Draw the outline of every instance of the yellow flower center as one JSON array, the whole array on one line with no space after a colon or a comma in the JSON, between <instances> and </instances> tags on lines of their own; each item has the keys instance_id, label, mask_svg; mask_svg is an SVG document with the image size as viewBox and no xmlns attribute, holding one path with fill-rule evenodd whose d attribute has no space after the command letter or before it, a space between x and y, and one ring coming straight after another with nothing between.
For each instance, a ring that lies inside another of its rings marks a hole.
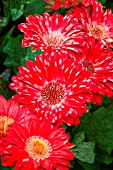
<instances>
[{"instance_id":1,"label":"yellow flower center","mask_svg":"<svg viewBox=\"0 0 113 170\"><path fill-rule=\"evenodd\" d=\"M94 24L90 29L93 36L94 34L95 38L105 38L106 37L106 33L105 28L101 25Z\"/></svg>"},{"instance_id":2,"label":"yellow flower center","mask_svg":"<svg viewBox=\"0 0 113 170\"><path fill-rule=\"evenodd\" d=\"M59 103L63 98L64 96L64 91L63 87L56 83L52 84L51 83L46 86L45 87L43 90L41 95L44 100L49 104L50 104L50 105Z\"/></svg>"},{"instance_id":3,"label":"yellow flower center","mask_svg":"<svg viewBox=\"0 0 113 170\"><path fill-rule=\"evenodd\" d=\"M4 136L7 136L8 135L7 130L11 129L10 128L10 125L13 124L14 120L5 116L0 116L0 134Z\"/></svg>"},{"instance_id":4,"label":"yellow flower center","mask_svg":"<svg viewBox=\"0 0 113 170\"><path fill-rule=\"evenodd\" d=\"M57 48L62 46L65 38L64 39L64 35L63 37L60 33L56 33L54 32L50 34L47 34L43 35L43 38L46 45L51 46L54 48L55 47L56 48L57 46Z\"/></svg>"},{"instance_id":5,"label":"yellow flower center","mask_svg":"<svg viewBox=\"0 0 113 170\"><path fill-rule=\"evenodd\" d=\"M46 139L41 138L38 136L33 136L29 138L28 137L26 144L25 149L28 153L30 157L38 162L40 160L44 160L42 159L48 158L52 150L51 145Z\"/></svg>"}]
</instances>

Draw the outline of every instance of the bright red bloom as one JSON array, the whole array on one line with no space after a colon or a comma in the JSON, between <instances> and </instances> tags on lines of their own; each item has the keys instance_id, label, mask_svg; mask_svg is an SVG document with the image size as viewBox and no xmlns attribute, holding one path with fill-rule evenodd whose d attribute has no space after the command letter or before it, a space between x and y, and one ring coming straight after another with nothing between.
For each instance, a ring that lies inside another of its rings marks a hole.
<instances>
[{"instance_id":1,"label":"bright red bloom","mask_svg":"<svg viewBox=\"0 0 113 170\"><path fill-rule=\"evenodd\" d=\"M20 107L15 101L11 99L7 100L2 96L0 96L0 154L4 152L4 146L6 141L5 141L8 135L9 136L11 132L14 128L19 128L18 124L19 125L25 125L31 117L30 115L27 115L26 110Z\"/></svg>"},{"instance_id":2,"label":"bright red bloom","mask_svg":"<svg viewBox=\"0 0 113 170\"><path fill-rule=\"evenodd\" d=\"M83 25L84 29L89 36L94 36L96 40L101 40L105 45L111 43L113 43L113 17L112 10L108 9L105 11L104 12L102 4L98 2L94 2L91 10L87 8L82 6L81 8L75 8L73 14L75 18L76 16Z\"/></svg>"},{"instance_id":3,"label":"bright red bloom","mask_svg":"<svg viewBox=\"0 0 113 170\"><path fill-rule=\"evenodd\" d=\"M19 67L19 71L20 73L12 78L13 83L10 84L10 88L18 92L18 93L14 98L27 107L32 112L37 112L37 116L41 119L48 119L52 118L52 122L55 123L62 124L62 121L69 125L75 124L75 125L79 123L78 115L79 116L80 116L85 112L87 111L87 107L85 105L86 103L90 103L92 101L92 97L89 91L89 87L87 86L87 82L85 81L89 76L90 73L87 73L80 63L77 65L72 57L71 59L66 58L63 60L60 58L56 57L51 57L47 58L46 56L37 56L36 61L37 62L27 61L27 68L22 66Z\"/></svg>"},{"instance_id":4,"label":"bright red bloom","mask_svg":"<svg viewBox=\"0 0 113 170\"><path fill-rule=\"evenodd\" d=\"M72 18L71 14L64 17L57 14L56 13L51 16L49 14L45 13L43 17L37 14L36 14L33 16L28 16L27 19L26 19L28 23L25 23L19 24L19 29L25 34L22 43L22 47L25 47L32 46L33 50L38 50L40 49L44 51L45 55L50 56L55 56L57 52L57 55L67 53L72 53L79 52L80 50L80 46L81 48L85 45L83 40L85 36L85 35L83 31L80 31L83 29L79 23L78 22L76 18Z\"/></svg>"},{"instance_id":5,"label":"bright red bloom","mask_svg":"<svg viewBox=\"0 0 113 170\"><path fill-rule=\"evenodd\" d=\"M77 62L78 60L81 64L82 62L83 67L86 68L86 71L91 73L91 75L88 81L89 81L89 84L91 84L91 87L94 94L94 98L95 102L101 104L101 98L102 97L98 96L102 94L108 97L112 97L113 95L113 52L111 49L107 48L106 50L102 42L100 41L95 42L95 39L92 37L91 36L88 40L89 43L87 48L84 48L84 52L80 55L77 57L76 55Z\"/></svg>"},{"instance_id":6,"label":"bright red bloom","mask_svg":"<svg viewBox=\"0 0 113 170\"><path fill-rule=\"evenodd\" d=\"M67 0L46 0L44 1L48 3L53 6L47 6L47 8L54 8L52 9L57 10L61 7L63 7L70 8L72 5L72 3Z\"/></svg>"},{"instance_id":7,"label":"bright red bloom","mask_svg":"<svg viewBox=\"0 0 113 170\"><path fill-rule=\"evenodd\" d=\"M95 0L67 0L72 3L72 5L78 6L76 5L81 4L82 4L86 6L94 5L93 4L93 2L97 1Z\"/></svg>"},{"instance_id":8,"label":"bright red bloom","mask_svg":"<svg viewBox=\"0 0 113 170\"><path fill-rule=\"evenodd\" d=\"M19 131L13 131L12 137L9 137L9 142L10 140L12 144L11 145L6 147L7 155L3 155L2 158L2 164L6 166L13 166L17 170L45 170L51 170L55 169L60 170L68 170L71 165L69 161L74 159L74 154L68 149L70 148L74 146L74 145L69 142L69 138L68 134L65 133L65 129L61 128L57 128L49 123L45 124L42 124L38 123L36 124L30 124L28 128L24 127L23 130Z\"/></svg>"},{"instance_id":9,"label":"bright red bloom","mask_svg":"<svg viewBox=\"0 0 113 170\"><path fill-rule=\"evenodd\" d=\"M95 0L44 0L51 5L53 6L47 6L47 8L54 8L52 9L57 10L61 7L69 8L73 6L73 5L76 6L79 4L82 4L86 6L89 6L93 4L93 2L97 1Z\"/></svg>"}]
</instances>

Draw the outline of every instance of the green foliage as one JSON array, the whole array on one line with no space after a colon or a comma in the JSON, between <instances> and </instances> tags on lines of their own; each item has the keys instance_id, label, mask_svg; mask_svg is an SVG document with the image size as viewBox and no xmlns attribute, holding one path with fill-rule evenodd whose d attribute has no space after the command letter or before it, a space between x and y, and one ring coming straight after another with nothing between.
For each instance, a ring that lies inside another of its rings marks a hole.
<instances>
[{"instance_id":1,"label":"green foliage","mask_svg":"<svg viewBox=\"0 0 113 170\"><path fill-rule=\"evenodd\" d=\"M26 61L26 60L30 60L35 61L35 56L40 54L42 53L41 50L34 52L33 52L31 48L22 48L21 45L21 40L20 36L15 38L10 38L7 44L6 45L3 50L4 53L8 54L8 56L4 62L4 66L5 65L8 67L12 68L12 69L16 74L18 71L18 67L21 65L25 65Z\"/></svg>"},{"instance_id":2,"label":"green foliage","mask_svg":"<svg viewBox=\"0 0 113 170\"><path fill-rule=\"evenodd\" d=\"M93 142L86 142L82 141L85 139L85 134L82 130L82 132L77 133L74 138L72 142L75 143L76 146L72 150L74 154L75 158L77 158L82 162L86 162L92 164L94 161L95 155L94 151L95 143Z\"/></svg>"},{"instance_id":3,"label":"green foliage","mask_svg":"<svg viewBox=\"0 0 113 170\"><path fill-rule=\"evenodd\" d=\"M70 136L71 142L75 144L75 146L72 150L75 156L75 160L71 162L72 166L71 170L113 170L113 164L112 166L113 160L113 98L108 99L108 98L103 96L103 100L102 107L94 105L96 104L89 105L90 112L85 115L81 118L81 124L77 127L68 127L65 125L62 126L66 129L66 131ZM0 0L0 18L2 21L0 24L0 74L3 78L0 81L0 94L4 96L7 99L13 96L14 92L9 89L8 86L11 81L11 77L18 72L18 66L25 65L27 59L35 61L35 56L43 53L40 51L33 52L31 48L22 48L21 46L23 35L18 29L18 24L24 22L25 22L25 18L29 15L38 14L43 15L43 13L49 9L44 7L48 4L42 0ZM99 0L105 7L113 9L113 0ZM5 167L0 164L0 170L12 170L12 167Z\"/></svg>"},{"instance_id":4,"label":"green foliage","mask_svg":"<svg viewBox=\"0 0 113 170\"><path fill-rule=\"evenodd\" d=\"M82 162L86 162L92 164L94 161L95 156L94 149L95 143L93 142L82 142L78 144L74 150L73 148L73 152L75 156L75 158L77 158Z\"/></svg>"},{"instance_id":5,"label":"green foliage","mask_svg":"<svg viewBox=\"0 0 113 170\"><path fill-rule=\"evenodd\" d=\"M113 157L112 153L113 147L113 105L111 101L111 103L107 108L101 107L95 111L96 112L86 114L81 121L81 123L79 126L77 131L84 130L84 131L86 135L86 139L91 142L95 142L95 153L96 155L95 160L96 160L105 164L111 164L113 161Z\"/></svg>"},{"instance_id":6,"label":"green foliage","mask_svg":"<svg viewBox=\"0 0 113 170\"><path fill-rule=\"evenodd\" d=\"M99 2L102 2L100 3L105 4L107 0L99 0Z\"/></svg>"},{"instance_id":7,"label":"green foliage","mask_svg":"<svg viewBox=\"0 0 113 170\"><path fill-rule=\"evenodd\" d=\"M110 155L111 152L113 148L113 111L107 111L107 109L103 107L100 108L91 114L92 113L87 114L82 123L84 123L80 125L80 128L83 128L84 126L84 130L86 133L87 137L89 141L95 141L99 149L106 154Z\"/></svg>"},{"instance_id":8,"label":"green foliage","mask_svg":"<svg viewBox=\"0 0 113 170\"><path fill-rule=\"evenodd\" d=\"M30 14L32 15L37 14L43 15L44 12L48 10L44 7L48 4L47 3L41 0L42 1L38 0L34 0L34 2L27 5L25 9L24 13L26 17Z\"/></svg>"}]
</instances>

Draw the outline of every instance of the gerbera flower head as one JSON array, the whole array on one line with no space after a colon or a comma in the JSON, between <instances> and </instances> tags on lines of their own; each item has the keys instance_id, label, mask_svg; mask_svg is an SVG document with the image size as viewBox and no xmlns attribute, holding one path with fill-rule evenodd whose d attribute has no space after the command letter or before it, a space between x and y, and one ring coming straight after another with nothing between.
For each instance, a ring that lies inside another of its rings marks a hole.
<instances>
[{"instance_id":1,"label":"gerbera flower head","mask_svg":"<svg viewBox=\"0 0 113 170\"><path fill-rule=\"evenodd\" d=\"M91 75L89 79L89 82L91 85L92 90L94 94L95 101L99 99L96 98L100 98L100 103L99 101L95 102L101 104L101 97L98 96L102 94L108 97L112 97L113 95L113 52L111 49L107 48L106 49L101 41L95 41L95 38L93 37L89 37L88 42L88 47L86 48L84 48L84 52L80 55L76 56L78 62L82 63L83 67L86 68L86 71L91 73Z\"/></svg>"},{"instance_id":2,"label":"gerbera flower head","mask_svg":"<svg viewBox=\"0 0 113 170\"><path fill-rule=\"evenodd\" d=\"M44 13L43 17L37 14L36 14L33 16L31 16L31 15L26 18L26 21L29 23L25 23L19 24L19 28L23 33L24 31L24 38L22 42L22 47L26 47L30 46L34 49L32 50L38 50L40 49L44 51L45 55L50 56L55 56L57 53L57 55L67 53L72 53L79 52L81 47L85 46L84 40L85 34L83 33L81 25L78 22L76 18L72 18L72 16L70 15L64 16L66 17L61 16L56 13L55 12L52 16L48 15L50 14Z\"/></svg>"},{"instance_id":3,"label":"gerbera flower head","mask_svg":"<svg viewBox=\"0 0 113 170\"><path fill-rule=\"evenodd\" d=\"M86 6L89 6L93 4L93 2L97 1L95 0L44 0L51 5L53 6L47 6L47 8L54 8L52 9L57 10L61 7L69 8L75 6L80 5L78 4L82 4Z\"/></svg>"},{"instance_id":4,"label":"gerbera flower head","mask_svg":"<svg viewBox=\"0 0 113 170\"><path fill-rule=\"evenodd\" d=\"M4 147L5 139L10 135L11 131L15 128L19 128L19 125L25 125L25 122L27 125L27 123L30 119L33 116L27 115L27 111L25 109L21 108L19 104L18 104L12 99L7 100L2 96L0 94L0 153L4 152Z\"/></svg>"},{"instance_id":5,"label":"gerbera flower head","mask_svg":"<svg viewBox=\"0 0 113 170\"><path fill-rule=\"evenodd\" d=\"M52 9L57 10L61 7L69 8L73 5L69 2L67 1L69 0L46 0L44 1L48 3L53 6L47 6L47 8L54 8Z\"/></svg>"},{"instance_id":6,"label":"gerbera flower head","mask_svg":"<svg viewBox=\"0 0 113 170\"><path fill-rule=\"evenodd\" d=\"M19 73L18 75L13 77L12 80L13 81L10 85L10 88L18 92L18 94L14 96L14 99L18 101L20 103L26 106L31 112L35 112L39 118L43 120L51 118L53 123L57 123L61 125L63 122L63 120L66 124L70 125L74 124L75 125L79 123L79 121L78 117L83 115L82 114L87 111L86 103L90 103L92 100L92 96L89 91L90 87L88 85L87 87L87 82L86 80L89 76L90 73L86 73L85 68L82 67L82 64L76 64L73 58L70 59L66 58L63 61L61 58L57 57L51 57L47 58L47 57L43 55L44 56L37 56L36 58L36 62L28 61L26 62L27 68L22 66L19 67Z\"/></svg>"},{"instance_id":7,"label":"gerbera flower head","mask_svg":"<svg viewBox=\"0 0 113 170\"><path fill-rule=\"evenodd\" d=\"M36 169L47 170L57 169L62 170L60 169L68 170L68 168L72 166L71 165L69 161L74 159L74 154L69 149L74 146L74 145L69 142L69 138L68 134L66 134L64 129L62 128L58 128L52 125L48 121L48 125L44 123L42 124L38 122L34 124L30 124L28 128L24 127L22 131L16 132L18 131L13 131L12 137L9 137L9 139L7 139L11 141L10 147L6 146L7 155L3 155L2 158L2 164L7 166L12 165L15 169L20 170L26 170L24 169L30 170L34 170ZM13 151L15 150L16 152Z\"/></svg>"},{"instance_id":8,"label":"gerbera flower head","mask_svg":"<svg viewBox=\"0 0 113 170\"><path fill-rule=\"evenodd\" d=\"M84 29L89 36L94 36L96 40L100 40L105 44L103 45L110 44L112 47L113 39L113 16L112 11L111 9L107 9L105 12L103 9L103 7L101 3L99 2L93 2L92 8L90 10L87 8L83 6L80 8L75 8L74 11L73 15L78 18L81 23L83 24L84 28Z\"/></svg>"},{"instance_id":9,"label":"gerbera flower head","mask_svg":"<svg viewBox=\"0 0 113 170\"><path fill-rule=\"evenodd\" d=\"M83 6L88 6L93 5L93 2L97 1L95 0L67 0L72 3L72 5L76 6L80 4L85 5Z\"/></svg>"}]
</instances>

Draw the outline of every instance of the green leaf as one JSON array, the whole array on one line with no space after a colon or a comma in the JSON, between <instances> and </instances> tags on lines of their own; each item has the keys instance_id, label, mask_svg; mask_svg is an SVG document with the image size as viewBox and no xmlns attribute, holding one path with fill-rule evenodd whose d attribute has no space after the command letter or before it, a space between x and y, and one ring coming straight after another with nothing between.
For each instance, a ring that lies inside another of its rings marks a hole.
<instances>
[{"instance_id":1,"label":"green leaf","mask_svg":"<svg viewBox=\"0 0 113 170\"><path fill-rule=\"evenodd\" d=\"M95 155L94 151L95 143L93 142L82 142L77 145L76 146L76 147L72 149L72 150L76 159L77 157L80 161L85 162L92 164L94 161Z\"/></svg>"},{"instance_id":2,"label":"green leaf","mask_svg":"<svg viewBox=\"0 0 113 170\"><path fill-rule=\"evenodd\" d=\"M10 38L8 42L4 48L3 50L8 56L5 61L4 64L6 66L10 68L12 68L12 69L16 74L18 71L18 66L23 65L25 65L26 61L30 59L31 60L35 61L35 56L42 53L41 50L35 51L37 52L32 52L32 51L31 47L26 48L22 48L21 45L21 38L19 37L15 37L17 38Z\"/></svg>"},{"instance_id":3,"label":"green leaf","mask_svg":"<svg viewBox=\"0 0 113 170\"><path fill-rule=\"evenodd\" d=\"M102 101L102 105L103 107L107 107L113 103L113 98L109 98L105 96L103 96Z\"/></svg>"},{"instance_id":4,"label":"green leaf","mask_svg":"<svg viewBox=\"0 0 113 170\"><path fill-rule=\"evenodd\" d=\"M15 93L15 92L8 87L10 82L9 80L6 80L5 81L4 76L6 79L6 75L3 75L8 73L5 73L7 70L10 70L8 69L2 74L3 78L1 79L0 80L0 95L2 95L7 99L11 98ZM7 79L9 78L9 75L7 75Z\"/></svg>"},{"instance_id":5,"label":"green leaf","mask_svg":"<svg viewBox=\"0 0 113 170\"><path fill-rule=\"evenodd\" d=\"M10 38L15 28L15 26L13 26L8 32L5 36L1 37L0 42L0 52L3 51L4 46L9 38ZM2 40L2 41L1 42L1 40Z\"/></svg>"},{"instance_id":6,"label":"green leaf","mask_svg":"<svg viewBox=\"0 0 113 170\"><path fill-rule=\"evenodd\" d=\"M77 128L80 130L84 130L88 139L88 141L94 141L96 142L96 146L98 146L98 149L102 152L108 155L110 155L110 154L113 149L113 111L106 111L108 110L102 107L100 108L91 114L91 113L86 114L82 120L80 126Z\"/></svg>"},{"instance_id":7,"label":"green leaf","mask_svg":"<svg viewBox=\"0 0 113 170\"><path fill-rule=\"evenodd\" d=\"M12 16L12 20L14 21L18 19L23 15L24 11L24 6L28 3L30 2L26 0L12 0L4 1L6 0L3 1L4 5L4 14L3 23L0 23L0 25L4 26L7 25L7 24L9 20L10 16Z\"/></svg>"},{"instance_id":8,"label":"green leaf","mask_svg":"<svg viewBox=\"0 0 113 170\"><path fill-rule=\"evenodd\" d=\"M85 137L85 133L86 132L82 131L80 132L75 135L73 141L72 139L72 143L76 144L76 145L82 142L83 140L84 142Z\"/></svg>"},{"instance_id":9,"label":"green leaf","mask_svg":"<svg viewBox=\"0 0 113 170\"><path fill-rule=\"evenodd\" d=\"M113 156L110 156L97 153L96 156L97 161L100 162L101 162L105 164L111 164L113 161Z\"/></svg>"},{"instance_id":10,"label":"green leaf","mask_svg":"<svg viewBox=\"0 0 113 170\"><path fill-rule=\"evenodd\" d=\"M0 19L3 21L1 22L0 23L0 27L3 27L7 25L9 17L8 19L8 17L4 17L2 18L1 16Z\"/></svg>"},{"instance_id":11,"label":"green leaf","mask_svg":"<svg viewBox=\"0 0 113 170\"><path fill-rule=\"evenodd\" d=\"M101 2L103 4L107 3L106 2L106 0L99 0L99 2Z\"/></svg>"},{"instance_id":12,"label":"green leaf","mask_svg":"<svg viewBox=\"0 0 113 170\"><path fill-rule=\"evenodd\" d=\"M24 11L24 5L22 5L24 4L20 5L15 8L11 9L12 19L14 21L21 17L23 15Z\"/></svg>"},{"instance_id":13,"label":"green leaf","mask_svg":"<svg viewBox=\"0 0 113 170\"><path fill-rule=\"evenodd\" d=\"M3 1L4 7L4 11L3 9L4 15L3 19L2 17L2 23L1 21L0 26L6 26L7 25L11 14L10 15L10 11L9 8L10 10L10 5L8 1Z\"/></svg>"},{"instance_id":14,"label":"green leaf","mask_svg":"<svg viewBox=\"0 0 113 170\"><path fill-rule=\"evenodd\" d=\"M113 101L108 105L110 106L106 107L107 111L113 111Z\"/></svg>"},{"instance_id":15,"label":"green leaf","mask_svg":"<svg viewBox=\"0 0 113 170\"><path fill-rule=\"evenodd\" d=\"M34 2L27 5L25 9L24 14L27 18L28 15L32 15L37 14L43 15L44 12L48 10L44 7L48 4L45 2L44 1L44 0L39 1L41 0L35 0Z\"/></svg>"},{"instance_id":16,"label":"green leaf","mask_svg":"<svg viewBox=\"0 0 113 170\"><path fill-rule=\"evenodd\" d=\"M90 164L78 161L78 162L84 169L85 170L103 170L99 168L101 167L100 166L97 162L93 164Z\"/></svg>"}]
</instances>

